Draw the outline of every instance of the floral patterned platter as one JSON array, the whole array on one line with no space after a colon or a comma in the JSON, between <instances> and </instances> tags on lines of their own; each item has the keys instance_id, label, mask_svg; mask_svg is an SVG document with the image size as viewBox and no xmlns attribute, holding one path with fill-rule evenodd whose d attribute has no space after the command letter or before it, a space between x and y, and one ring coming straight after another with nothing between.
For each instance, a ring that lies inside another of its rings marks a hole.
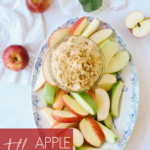
<instances>
[{"instance_id":1,"label":"floral patterned platter","mask_svg":"<svg viewBox=\"0 0 150 150\"><path fill-rule=\"evenodd\" d=\"M119 43L119 52L124 51L128 51L130 55L130 60L127 66L117 74L117 79L120 80L124 81L125 85L124 87L120 105L120 117L118 118L113 118L113 127L112 129L114 133L118 136L118 141L114 144L110 144L106 142L100 147L103 148L109 148L113 150L122 150L128 141L134 127L134 126L136 119L138 108L139 94L139 90L138 79L135 65L132 57L128 47L127 45L123 39L115 29L111 27L108 23L101 21L100 25L100 29L106 28L110 28L114 31L110 39ZM49 50L48 45L48 37L43 44L40 50L34 66L32 78L31 93L31 98L33 114L35 122L37 128L50 128L50 125L43 114L42 114L40 110L41 108L46 106L46 102L45 104L42 94L43 90L36 92L33 91L36 81L40 71L41 71L43 62L46 56L47 51ZM70 27L81 17L75 17L77 18L72 18L63 23L59 26L53 32L61 28ZM91 17L87 17L89 21L91 21L95 18Z\"/></svg>"}]
</instances>

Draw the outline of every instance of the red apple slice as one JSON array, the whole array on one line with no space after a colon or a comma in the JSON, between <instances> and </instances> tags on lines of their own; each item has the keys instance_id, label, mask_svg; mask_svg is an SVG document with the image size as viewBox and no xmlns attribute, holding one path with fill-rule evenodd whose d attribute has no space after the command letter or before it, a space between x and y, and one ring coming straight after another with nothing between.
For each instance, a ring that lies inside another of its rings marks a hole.
<instances>
[{"instance_id":1,"label":"red apple slice","mask_svg":"<svg viewBox=\"0 0 150 150\"><path fill-rule=\"evenodd\" d=\"M63 28L61 29L60 29L53 33L50 37L48 41L48 45L50 49L59 41L65 37L69 32L71 28Z\"/></svg>"},{"instance_id":2,"label":"red apple slice","mask_svg":"<svg viewBox=\"0 0 150 150\"><path fill-rule=\"evenodd\" d=\"M47 61L47 59L45 59L45 60L42 67L44 77L47 83L52 86L55 87L57 86L52 79L48 70Z\"/></svg>"},{"instance_id":3,"label":"red apple slice","mask_svg":"<svg viewBox=\"0 0 150 150\"><path fill-rule=\"evenodd\" d=\"M52 110L52 116L56 121L64 123L78 122L79 121L83 118L78 116L77 116L70 112L70 111L56 110Z\"/></svg>"},{"instance_id":4,"label":"red apple slice","mask_svg":"<svg viewBox=\"0 0 150 150\"><path fill-rule=\"evenodd\" d=\"M104 142L105 140L105 136L102 130L98 124L92 117L89 116L85 118L88 120L92 127L98 138L99 138L100 142Z\"/></svg>"},{"instance_id":5,"label":"red apple slice","mask_svg":"<svg viewBox=\"0 0 150 150\"><path fill-rule=\"evenodd\" d=\"M89 90L88 93L94 100L96 103L97 105L98 103L95 93L94 94L93 90Z\"/></svg>"},{"instance_id":6,"label":"red apple slice","mask_svg":"<svg viewBox=\"0 0 150 150\"><path fill-rule=\"evenodd\" d=\"M56 122L50 127L53 128L63 128L64 129L72 127L77 127L78 123L79 122L66 123Z\"/></svg>"},{"instance_id":7,"label":"red apple slice","mask_svg":"<svg viewBox=\"0 0 150 150\"><path fill-rule=\"evenodd\" d=\"M94 33L90 38L92 40L96 43L98 44L109 37L113 32L113 30L111 29L103 29L101 30L100 30Z\"/></svg>"},{"instance_id":8,"label":"red apple slice","mask_svg":"<svg viewBox=\"0 0 150 150\"><path fill-rule=\"evenodd\" d=\"M65 91L61 89L59 89L54 99L53 109L56 110L62 110L63 106L64 106L63 101L63 95L67 94L68 92Z\"/></svg>"},{"instance_id":9,"label":"red apple slice","mask_svg":"<svg viewBox=\"0 0 150 150\"><path fill-rule=\"evenodd\" d=\"M49 122L51 126L52 125L56 122L56 119L55 121L51 115L51 113L52 109L48 107L44 107L42 108L41 109L41 110Z\"/></svg>"},{"instance_id":10,"label":"red apple slice","mask_svg":"<svg viewBox=\"0 0 150 150\"><path fill-rule=\"evenodd\" d=\"M70 35L80 35L85 28L86 26L87 21L87 17L83 17L81 18L73 24L73 25L70 31Z\"/></svg>"},{"instance_id":11,"label":"red apple slice","mask_svg":"<svg viewBox=\"0 0 150 150\"><path fill-rule=\"evenodd\" d=\"M98 147L102 144L101 143L98 137L94 131L93 133L93 129L89 121L85 118L83 118L80 122L78 126L78 127L82 134L84 138L87 143L93 146Z\"/></svg>"},{"instance_id":12,"label":"red apple slice","mask_svg":"<svg viewBox=\"0 0 150 150\"><path fill-rule=\"evenodd\" d=\"M45 78L44 78L42 70L41 70L39 74L35 85L34 90L36 92L44 88L45 82Z\"/></svg>"},{"instance_id":13,"label":"red apple slice","mask_svg":"<svg viewBox=\"0 0 150 150\"><path fill-rule=\"evenodd\" d=\"M101 121L106 119L109 113L110 107L110 99L108 93L103 89L99 88L95 90L96 97L98 101L97 117L98 121Z\"/></svg>"},{"instance_id":14,"label":"red apple slice","mask_svg":"<svg viewBox=\"0 0 150 150\"><path fill-rule=\"evenodd\" d=\"M71 97L67 95L63 95L63 102L67 109L71 112L77 116L82 117L88 116L86 115L90 114L85 110L78 104L76 100L72 99Z\"/></svg>"},{"instance_id":15,"label":"red apple slice","mask_svg":"<svg viewBox=\"0 0 150 150\"><path fill-rule=\"evenodd\" d=\"M98 30L100 23L101 22L97 19L94 19L86 28L81 35L87 37L88 37L93 34L96 30Z\"/></svg>"}]
</instances>

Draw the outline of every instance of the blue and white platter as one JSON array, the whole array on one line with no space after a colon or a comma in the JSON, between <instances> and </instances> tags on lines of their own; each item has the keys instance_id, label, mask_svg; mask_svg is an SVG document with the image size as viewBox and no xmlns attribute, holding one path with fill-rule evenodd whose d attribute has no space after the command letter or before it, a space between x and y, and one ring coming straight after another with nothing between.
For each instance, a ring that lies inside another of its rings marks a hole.
<instances>
[{"instance_id":1,"label":"blue and white platter","mask_svg":"<svg viewBox=\"0 0 150 150\"><path fill-rule=\"evenodd\" d=\"M139 95L139 86L137 73L135 64L134 63L133 58L128 47L126 43L119 33L112 27L107 23L102 21L100 21L100 29L109 28L110 28L114 31L112 35L109 39L113 41L115 41L119 43L119 50L118 52L124 51L128 51L130 55L130 60L127 66L117 74L117 79L123 81L125 85L123 91L120 106L120 117L118 118L113 118L113 126L112 130L118 137L118 139L115 144L110 144L106 142L100 147L103 148L109 148L112 150L122 150L128 141L134 127L134 126L136 119L138 109ZM31 90L31 94L32 110L35 122L37 128L50 128L50 125L40 110L41 108L46 106L46 104L44 101L42 93L43 93L43 90L36 92L33 90L37 80L38 75L41 70L43 62L49 49L48 44L48 39L51 34L57 30L61 28L72 27L72 26L80 17L75 17L77 18L72 18L66 21L57 27L47 38L43 44L41 48L37 57L33 71L32 78ZM90 22L95 18L92 17L87 17Z\"/></svg>"}]
</instances>

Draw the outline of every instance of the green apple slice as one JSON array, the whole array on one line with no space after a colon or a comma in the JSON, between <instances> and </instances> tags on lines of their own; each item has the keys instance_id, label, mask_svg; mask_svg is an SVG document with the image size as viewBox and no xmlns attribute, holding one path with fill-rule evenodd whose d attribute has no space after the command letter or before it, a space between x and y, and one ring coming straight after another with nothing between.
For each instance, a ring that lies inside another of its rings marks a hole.
<instances>
[{"instance_id":1,"label":"green apple slice","mask_svg":"<svg viewBox=\"0 0 150 150\"><path fill-rule=\"evenodd\" d=\"M119 117L119 102L121 95L124 85L125 84L121 81L118 81L118 82L114 84L110 92L111 106L111 115L115 117Z\"/></svg>"},{"instance_id":2,"label":"green apple slice","mask_svg":"<svg viewBox=\"0 0 150 150\"><path fill-rule=\"evenodd\" d=\"M117 137L112 131L100 123L98 121L98 123L102 130L105 136L105 140L110 143L113 144L115 143L118 138Z\"/></svg>"},{"instance_id":3,"label":"green apple slice","mask_svg":"<svg viewBox=\"0 0 150 150\"><path fill-rule=\"evenodd\" d=\"M47 105L52 105L54 101L55 89L56 88L51 86L46 82L44 87L43 96L45 101Z\"/></svg>"},{"instance_id":4,"label":"green apple slice","mask_svg":"<svg viewBox=\"0 0 150 150\"><path fill-rule=\"evenodd\" d=\"M81 106L88 112L92 115L96 114L97 110L97 106L94 100L93 99L88 93L84 92L85 93L71 93L72 95Z\"/></svg>"},{"instance_id":5,"label":"green apple slice","mask_svg":"<svg viewBox=\"0 0 150 150\"><path fill-rule=\"evenodd\" d=\"M110 112L109 113L107 117L104 121L104 123L110 130L113 126L113 123L112 118Z\"/></svg>"},{"instance_id":6,"label":"green apple slice","mask_svg":"<svg viewBox=\"0 0 150 150\"><path fill-rule=\"evenodd\" d=\"M110 40L108 39L106 39L103 41L99 44L98 44L100 48L104 47L106 44L110 42Z\"/></svg>"},{"instance_id":7,"label":"green apple slice","mask_svg":"<svg viewBox=\"0 0 150 150\"><path fill-rule=\"evenodd\" d=\"M115 55L111 60L106 69L105 73L112 73L120 71L122 69L128 64L129 60L129 54L126 50L125 52L121 52L121 53Z\"/></svg>"},{"instance_id":8,"label":"green apple slice","mask_svg":"<svg viewBox=\"0 0 150 150\"><path fill-rule=\"evenodd\" d=\"M80 147L75 148L77 149L75 150L111 150L109 149L103 149L91 147L91 146L84 145Z\"/></svg>"},{"instance_id":9,"label":"green apple slice","mask_svg":"<svg viewBox=\"0 0 150 150\"><path fill-rule=\"evenodd\" d=\"M105 68L106 67L107 70L107 67L113 56L117 53L119 46L120 45L116 42L112 41L108 43L102 48L102 50L104 54L106 64Z\"/></svg>"}]
</instances>

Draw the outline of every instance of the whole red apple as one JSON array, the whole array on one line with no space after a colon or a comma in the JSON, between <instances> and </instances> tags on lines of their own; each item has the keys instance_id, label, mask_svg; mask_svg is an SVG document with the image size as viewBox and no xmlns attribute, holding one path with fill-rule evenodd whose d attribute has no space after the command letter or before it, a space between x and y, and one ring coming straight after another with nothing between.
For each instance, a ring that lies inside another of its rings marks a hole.
<instances>
[{"instance_id":1,"label":"whole red apple","mask_svg":"<svg viewBox=\"0 0 150 150\"><path fill-rule=\"evenodd\" d=\"M30 8L28 9L35 13L42 13L46 11L50 6L51 4L51 0L26 0L27 7Z\"/></svg>"},{"instance_id":2,"label":"whole red apple","mask_svg":"<svg viewBox=\"0 0 150 150\"><path fill-rule=\"evenodd\" d=\"M27 51L23 46L19 45L12 45L8 47L4 50L2 58L3 60L3 64L4 62L5 67L13 71L18 71L16 72L23 70L28 64L29 60L29 56Z\"/></svg>"}]
</instances>

